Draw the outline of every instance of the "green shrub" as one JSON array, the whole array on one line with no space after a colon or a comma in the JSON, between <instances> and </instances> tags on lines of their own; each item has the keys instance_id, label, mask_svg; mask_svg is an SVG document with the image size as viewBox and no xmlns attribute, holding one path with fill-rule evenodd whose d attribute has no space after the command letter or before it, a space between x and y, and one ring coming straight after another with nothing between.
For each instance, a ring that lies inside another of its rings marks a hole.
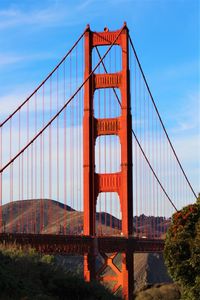
<instances>
[{"instance_id":1,"label":"green shrub","mask_svg":"<svg viewBox=\"0 0 200 300\"><path fill-rule=\"evenodd\" d=\"M180 211L174 214L172 218L172 223L167 233L164 252L164 256L166 265L171 276L181 287L182 291L182 298L188 300L195 300L200 299L200 198L198 198L197 203L185 207Z\"/></svg>"},{"instance_id":2,"label":"green shrub","mask_svg":"<svg viewBox=\"0 0 200 300\"><path fill-rule=\"evenodd\" d=\"M119 299L111 294L102 286L96 283L87 283L82 279L69 272L65 271L54 264L54 256L45 255L47 256L41 256L32 249L28 247L25 252L21 248L14 245L7 247L0 245L0 300L74 300L87 300L106 300Z\"/></svg>"}]
</instances>

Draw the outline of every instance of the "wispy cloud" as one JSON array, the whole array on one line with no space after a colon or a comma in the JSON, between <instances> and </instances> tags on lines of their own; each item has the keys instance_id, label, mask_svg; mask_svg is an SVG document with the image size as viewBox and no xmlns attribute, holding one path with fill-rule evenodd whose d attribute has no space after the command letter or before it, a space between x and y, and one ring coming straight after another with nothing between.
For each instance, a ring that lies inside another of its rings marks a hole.
<instances>
[{"instance_id":1,"label":"wispy cloud","mask_svg":"<svg viewBox=\"0 0 200 300\"><path fill-rule=\"evenodd\" d=\"M73 6L68 3L62 1L60 2L56 2L44 8L40 8L36 7L31 9L9 8L5 10L0 10L1 23L0 24L0 29L4 29L19 26L29 25L29 26L33 25L37 27L35 28L48 27L60 26L69 25L67 26L78 24L83 21L83 19L87 20L89 13L88 7L93 1L89 0L80 4L73 5ZM82 13L87 9L86 13ZM94 15L98 12L94 13ZM80 16L81 18L77 17Z\"/></svg>"},{"instance_id":2,"label":"wispy cloud","mask_svg":"<svg viewBox=\"0 0 200 300\"><path fill-rule=\"evenodd\" d=\"M178 156L189 179L190 180L195 191L198 193L200 189L200 134L196 133L191 135L190 134L180 135L175 138L177 139L174 139L173 144L176 150Z\"/></svg>"},{"instance_id":3,"label":"wispy cloud","mask_svg":"<svg viewBox=\"0 0 200 300\"><path fill-rule=\"evenodd\" d=\"M27 10L23 10L19 8L9 8L6 10L0 10L1 23L0 24L0 29L5 29L11 27L22 25L45 25L54 24L63 18L64 12L61 15L56 13L56 11L50 8L40 9Z\"/></svg>"},{"instance_id":4,"label":"wispy cloud","mask_svg":"<svg viewBox=\"0 0 200 300\"><path fill-rule=\"evenodd\" d=\"M94 2L94 0L86 0L84 1L77 6L77 9L80 10L86 9L86 8Z\"/></svg>"},{"instance_id":5,"label":"wispy cloud","mask_svg":"<svg viewBox=\"0 0 200 300\"><path fill-rule=\"evenodd\" d=\"M197 133L192 135L188 135L177 137L174 141L174 147L175 147L179 157L182 162L183 160L185 164L189 165L192 163L196 163L198 167L198 163L200 160L200 140L198 135ZM196 149L195 153L194 150L194 149Z\"/></svg>"},{"instance_id":6,"label":"wispy cloud","mask_svg":"<svg viewBox=\"0 0 200 300\"><path fill-rule=\"evenodd\" d=\"M180 100L181 104L181 110L175 113L174 111L173 115L173 119L176 124L174 125L172 129L172 133L176 135L181 134L185 134L189 131L190 132L194 129L198 131L200 130L199 124L200 116L200 107L199 103L200 99L200 94L192 91L188 91L187 95Z\"/></svg>"},{"instance_id":7,"label":"wispy cloud","mask_svg":"<svg viewBox=\"0 0 200 300\"><path fill-rule=\"evenodd\" d=\"M151 83L151 87L155 85L155 91L159 92L160 87L162 92L165 92L168 96L179 88L179 91L185 91L184 94L188 89L193 88L196 83L197 85L197 81L199 74L199 63L198 59L192 59L194 60L182 61L181 63L177 63L173 65L166 64L168 65L163 64L163 66L158 66L157 69L155 68L152 70L149 76L147 76Z\"/></svg>"},{"instance_id":8,"label":"wispy cloud","mask_svg":"<svg viewBox=\"0 0 200 300\"><path fill-rule=\"evenodd\" d=\"M27 83L23 85L19 85L12 89L12 91L1 96L0 99L0 110L1 112L0 117L0 122L4 120L3 119L13 112L21 102L25 100L28 95L28 91L32 90L31 89L31 83L29 86Z\"/></svg>"},{"instance_id":9,"label":"wispy cloud","mask_svg":"<svg viewBox=\"0 0 200 300\"><path fill-rule=\"evenodd\" d=\"M195 61L195 60L193 61L186 61L186 62L175 65L170 65L164 70L162 70L162 72L161 76L162 80L166 80L170 79L174 80L178 78L182 78L182 77L191 75L195 72L193 71L198 71L198 69L199 61Z\"/></svg>"},{"instance_id":10,"label":"wispy cloud","mask_svg":"<svg viewBox=\"0 0 200 300\"><path fill-rule=\"evenodd\" d=\"M12 64L16 64L18 63L30 61L37 61L42 60L55 59L56 57L57 56L51 53L46 53L46 52L44 53L33 53L25 54L7 53L0 53L0 68L5 67Z\"/></svg>"}]
</instances>

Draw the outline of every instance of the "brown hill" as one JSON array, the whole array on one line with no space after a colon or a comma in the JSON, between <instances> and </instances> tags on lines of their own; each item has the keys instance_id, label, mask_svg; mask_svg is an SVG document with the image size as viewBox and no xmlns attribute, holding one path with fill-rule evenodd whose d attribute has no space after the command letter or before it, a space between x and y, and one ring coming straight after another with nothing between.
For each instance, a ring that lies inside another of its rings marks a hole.
<instances>
[{"instance_id":1,"label":"brown hill","mask_svg":"<svg viewBox=\"0 0 200 300\"><path fill-rule=\"evenodd\" d=\"M11 203L6 204L2 206L2 212L3 220L2 224L4 233L5 232L38 233L71 234L83 234L83 212L74 210L69 206L65 205L54 200L44 199L30 199L32 200L15 201ZM96 213L96 221L97 231L100 234L115 234L119 235L120 231L121 221L107 213Z\"/></svg>"},{"instance_id":2,"label":"brown hill","mask_svg":"<svg viewBox=\"0 0 200 300\"><path fill-rule=\"evenodd\" d=\"M54 200L44 199L31 199L33 200L14 201L2 206L3 226L3 232L41 233L70 234L83 234L83 212L74 210L69 206L65 205ZM162 217L157 217L141 215L133 218L134 235L146 238L162 238L165 234L165 232L169 224L169 221ZM97 234L104 235L114 234L119 236L121 233L121 220L105 212L96 213L96 228Z\"/></svg>"}]
</instances>

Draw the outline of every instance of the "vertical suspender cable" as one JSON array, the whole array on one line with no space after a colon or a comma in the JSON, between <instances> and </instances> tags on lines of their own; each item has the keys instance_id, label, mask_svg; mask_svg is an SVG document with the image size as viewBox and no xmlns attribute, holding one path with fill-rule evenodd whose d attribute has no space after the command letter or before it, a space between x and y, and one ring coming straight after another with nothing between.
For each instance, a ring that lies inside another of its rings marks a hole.
<instances>
[{"instance_id":1,"label":"vertical suspender cable","mask_svg":"<svg viewBox=\"0 0 200 300\"><path fill-rule=\"evenodd\" d=\"M72 143L72 104L70 104L70 135L70 159L70 173L69 171L70 177L70 183L73 179L72 174L73 162L72 164L73 159L72 154L73 156ZM69 86L70 96L71 94L72 89L71 86L71 55L70 53L69 74ZM72 218L72 211L70 212L69 225L69 234L73 233L72 232L72 226L71 222ZM71 183L70 184L70 206L72 209L72 199L73 195L72 188L72 183Z\"/></svg>"},{"instance_id":2,"label":"vertical suspender cable","mask_svg":"<svg viewBox=\"0 0 200 300\"><path fill-rule=\"evenodd\" d=\"M57 154L56 166L57 184L57 205L56 222L56 231L59 232L60 230L59 217L59 203L58 203L60 199L59 198L59 118L58 116L56 123L56 142L57 140L56 149L56 156ZM57 113L59 110L59 72L59 67L56 72L56 93L57 109Z\"/></svg>"},{"instance_id":3,"label":"vertical suspender cable","mask_svg":"<svg viewBox=\"0 0 200 300\"><path fill-rule=\"evenodd\" d=\"M9 215L9 219L8 221L10 226L9 227L8 229L11 233L12 231L12 225L13 219L12 221L13 216L13 212L12 201L13 200L12 197L12 164L11 164L9 169L10 173L10 180L9 184L10 190L10 197L9 201L10 207ZM10 160L12 156L12 117L9 121L9 127L10 131L9 136L10 140L9 138L10 145L9 147L10 155Z\"/></svg>"},{"instance_id":4,"label":"vertical suspender cable","mask_svg":"<svg viewBox=\"0 0 200 300\"><path fill-rule=\"evenodd\" d=\"M2 178L3 174L1 172L0 174L0 233L4 232L3 231L3 219L2 204L3 204L2 201L2 193L3 195L2 188ZM2 145L2 126L0 129L0 169L2 166L2 150L3 152Z\"/></svg>"},{"instance_id":5,"label":"vertical suspender cable","mask_svg":"<svg viewBox=\"0 0 200 300\"><path fill-rule=\"evenodd\" d=\"M66 153L67 149L66 144L66 125L67 127L66 120L66 108L64 111L64 140L63 138L64 142L64 177L63 175L64 180L63 184L64 190L64 224L63 222L64 230L65 235L67 232L67 184L66 167ZM65 61L63 65L64 83L64 95L63 99L65 103L66 91L66 80L65 75L66 77L65 71L66 73L65 66Z\"/></svg>"},{"instance_id":6,"label":"vertical suspender cable","mask_svg":"<svg viewBox=\"0 0 200 300\"><path fill-rule=\"evenodd\" d=\"M48 225L51 226L52 222L53 224L52 211L52 124L50 124L49 129L49 200L50 202L48 208ZM52 75L50 78L50 119L52 116ZM51 231L51 233L53 229L53 225Z\"/></svg>"},{"instance_id":7,"label":"vertical suspender cable","mask_svg":"<svg viewBox=\"0 0 200 300\"><path fill-rule=\"evenodd\" d=\"M35 214L34 231L35 233L38 232L37 221L38 208L39 204L37 200L37 171L38 167L37 156L37 139L35 142L35 173L34 175L35 179L34 177L35 187L35 202L36 200ZM35 93L35 135L37 132L37 93Z\"/></svg>"},{"instance_id":8,"label":"vertical suspender cable","mask_svg":"<svg viewBox=\"0 0 200 300\"><path fill-rule=\"evenodd\" d=\"M29 194L30 186L30 180L29 175L30 177L29 170L29 150L31 149L27 149L27 160L26 165L27 163L26 178L26 199L28 200L30 196ZM30 132L29 123L29 101L27 104L27 144L29 140L29 130ZM26 220L27 226L27 233L29 233L30 224L31 220L30 218L30 214L28 211ZM31 203L30 204L31 206Z\"/></svg>"}]
</instances>

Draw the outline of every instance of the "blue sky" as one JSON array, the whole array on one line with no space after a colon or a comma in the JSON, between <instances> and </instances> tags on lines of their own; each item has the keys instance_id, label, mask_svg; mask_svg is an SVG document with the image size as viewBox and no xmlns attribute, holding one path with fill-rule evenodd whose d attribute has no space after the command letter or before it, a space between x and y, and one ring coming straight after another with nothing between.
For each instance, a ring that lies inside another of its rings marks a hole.
<instances>
[{"instance_id":1,"label":"blue sky","mask_svg":"<svg viewBox=\"0 0 200 300\"><path fill-rule=\"evenodd\" d=\"M101 31L106 25L111 31L122 27L124 21L126 21L135 46L153 95L170 136L185 169L196 191L200 191L199 163L200 159L200 131L199 127L200 113L199 103L200 83L199 75L200 65L199 49L200 27L200 1L196 0L84 0L45 0L41 1L37 0L16 1L12 0L0 0L0 109L9 114L10 109L15 107L30 94L35 87L40 83L67 51L89 23L92 30Z\"/></svg>"}]
</instances>

